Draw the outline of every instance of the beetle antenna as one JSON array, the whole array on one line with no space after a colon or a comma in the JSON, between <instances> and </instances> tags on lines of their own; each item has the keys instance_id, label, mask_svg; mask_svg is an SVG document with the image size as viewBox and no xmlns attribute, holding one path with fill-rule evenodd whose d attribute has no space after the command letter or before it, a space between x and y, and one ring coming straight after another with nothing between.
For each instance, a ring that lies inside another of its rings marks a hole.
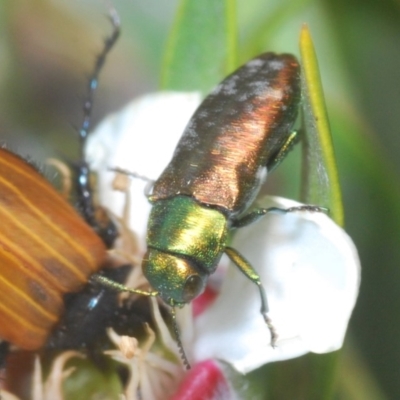
<instances>
[{"instance_id":1,"label":"beetle antenna","mask_svg":"<svg viewBox=\"0 0 400 400\"><path fill-rule=\"evenodd\" d=\"M177 322L176 317L175 307L173 305L171 308L171 312L172 322L175 338L179 351L181 359L186 369L187 370L191 369L191 367L184 349L181 339L181 337L179 329Z\"/></svg>"},{"instance_id":2,"label":"beetle antenna","mask_svg":"<svg viewBox=\"0 0 400 400\"><path fill-rule=\"evenodd\" d=\"M109 13L109 18L112 24L113 30L110 36L105 39L103 49L96 59L94 70L89 80L87 93L83 109L83 122L79 130L80 146L80 161L76 166L77 174L76 187L77 203L77 208L86 221L98 234L103 240L107 247L111 247L118 234L115 225L109 218L105 216L101 219L96 214L97 209L94 204L91 184L90 183L90 169L85 159L84 150L91 125L91 119L93 104L94 93L98 85L98 78L107 56L110 51L116 42L120 34L120 19L115 9L111 9Z\"/></svg>"},{"instance_id":3,"label":"beetle antenna","mask_svg":"<svg viewBox=\"0 0 400 400\"><path fill-rule=\"evenodd\" d=\"M115 44L120 34L120 19L115 9L111 9L109 13L109 18L113 26L113 30L110 36L104 40L104 47L102 51L98 56L95 63L95 67L88 83L88 90L84 104L84 116L82 125L79 132L81 143L81 159L84 160L84 148L91 125L91 117L93 105L93 101L94 93L98 85L98 81L99 75L103 67L108 54Z\"/></svg>"},{"instance_id":4,"label":"beetle antenna","mask_svg":"<svg viewBox=\"0 0 400 400\"><path fill-rule=\"evenodd\" d=\"M110 279L102 275L98 274L93 274L90 278L91 282L97 283L110 289L119 292L125 292L142 295L152 297L157 297L160 293L157 291L147 291L138 289L130 288L120 283Z\"/></svg>"}]
</instances>

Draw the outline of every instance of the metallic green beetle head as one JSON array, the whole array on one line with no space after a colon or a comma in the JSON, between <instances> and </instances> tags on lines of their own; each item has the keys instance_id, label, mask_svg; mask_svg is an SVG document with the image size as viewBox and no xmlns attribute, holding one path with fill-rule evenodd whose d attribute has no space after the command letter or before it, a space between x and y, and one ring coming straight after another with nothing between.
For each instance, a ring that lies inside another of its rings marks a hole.
<instances>
[{"instance_id":1,"label":"metallic green beetle head","mask_svg":"<svg viewBox=\"0 0 400 400\"><path fill-rule=\"evenodd\" d=\"M200 294L201 294L205 287L208 275L201 273L196 266L195 262L188 259L153 249L149 249L143 259L142 266L143 272L152 287L159 292L160 297L168 304L172 306L182 306L188 303Z\"/></svg>"}]
</instances>

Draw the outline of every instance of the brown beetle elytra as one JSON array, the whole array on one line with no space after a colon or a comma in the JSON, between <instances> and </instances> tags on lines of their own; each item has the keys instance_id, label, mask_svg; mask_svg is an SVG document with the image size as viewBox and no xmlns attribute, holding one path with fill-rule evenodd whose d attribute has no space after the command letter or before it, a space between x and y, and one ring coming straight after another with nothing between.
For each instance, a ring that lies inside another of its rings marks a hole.
<instances>
[{"instance_id":1,"label":"brown beetle elytra","mask_svg":"<svg viewBox=\"0 0 400 400\"><path fill-rule=\"evenodd\" d=\"M87 282L89 276L100 269L106 256L106 248L101 239L73 208L34 167L18 156L4 149L0 149L0 215L2 228L0 234L0 337L24 349L32 350L42 347L51 329L55 325L63 311L63 293L76 291Z\"/></svg>"}]
</instances>

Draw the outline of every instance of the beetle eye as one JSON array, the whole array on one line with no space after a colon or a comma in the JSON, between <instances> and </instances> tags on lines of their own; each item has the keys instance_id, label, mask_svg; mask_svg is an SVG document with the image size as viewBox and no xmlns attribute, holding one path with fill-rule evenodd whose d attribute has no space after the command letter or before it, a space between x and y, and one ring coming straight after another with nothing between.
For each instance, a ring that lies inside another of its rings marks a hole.
<instances>
[{"instance_id":1,"label":"beetle eye","mask_svg":"<svg viewBox=\"0 0 400 400\"><path fill-rule=\"evenodd\" d=\"M182 296L185 303L189 302L199 295L202 291L204 287L204 282L199 275L190 275L185 282L183 292L183 296Z\"/></svg>"}]
</instances>

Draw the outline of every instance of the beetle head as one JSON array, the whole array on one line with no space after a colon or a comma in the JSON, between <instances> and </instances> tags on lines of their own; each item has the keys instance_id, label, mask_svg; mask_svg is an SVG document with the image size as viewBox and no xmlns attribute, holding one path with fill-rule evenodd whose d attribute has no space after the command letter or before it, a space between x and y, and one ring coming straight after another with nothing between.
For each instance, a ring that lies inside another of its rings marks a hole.
<instances>
[{"instance_id":1,"label":"beetle head","mask_svg":"<svg viewBox=\"0 0 400 400\"><path fill-rule=\"evenodd\" d=\"M182 306L188 303L202 293L206 284L207 275L201 273L193 260L153 249L149 249L143 259L142 266L143 272L152 287L159 292L161 298L168 304L172 306Z\"/></svg>"}]
</instances>

